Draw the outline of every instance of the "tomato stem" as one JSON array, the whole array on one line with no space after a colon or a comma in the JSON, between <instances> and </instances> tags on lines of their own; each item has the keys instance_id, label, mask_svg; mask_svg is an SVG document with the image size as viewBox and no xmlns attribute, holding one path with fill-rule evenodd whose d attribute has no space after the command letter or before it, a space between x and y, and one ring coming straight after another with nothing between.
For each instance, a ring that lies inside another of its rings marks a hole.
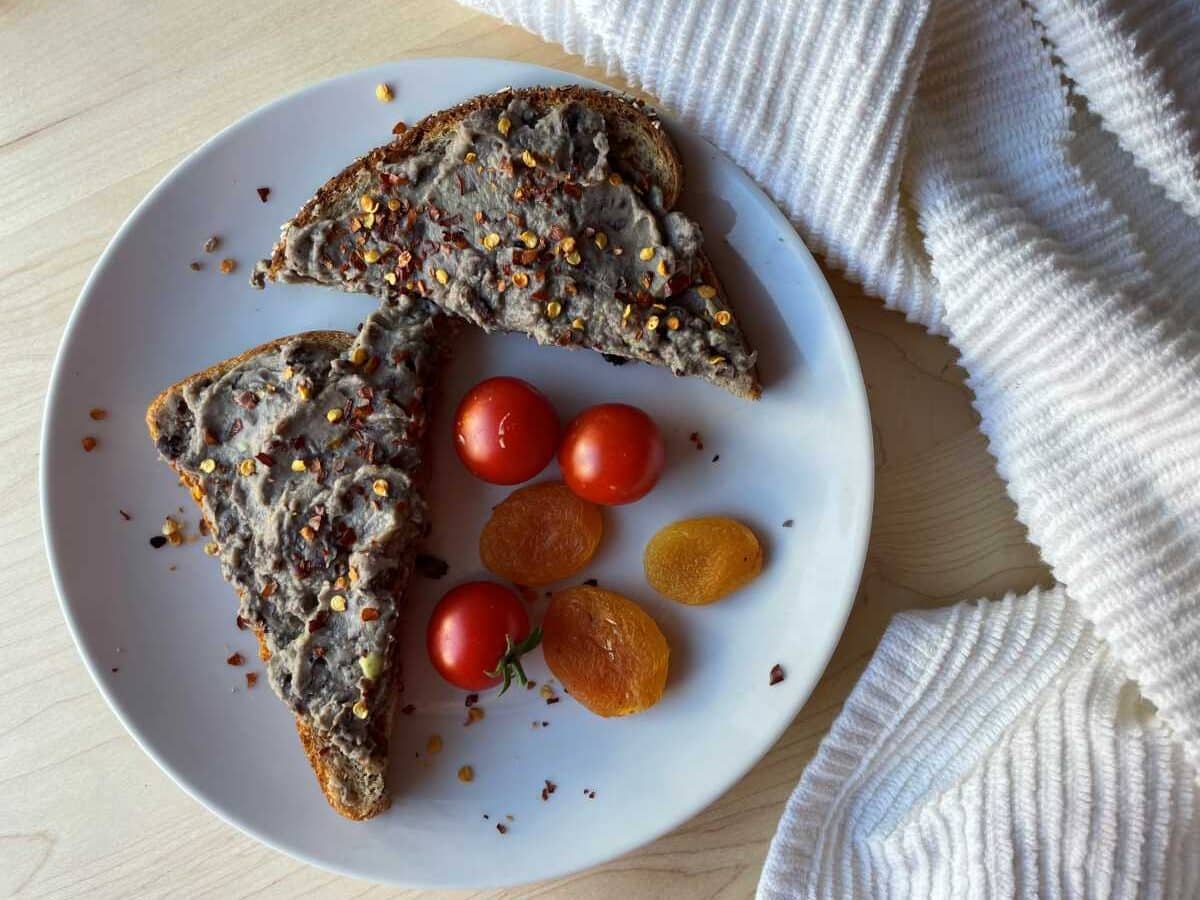
<instances>
[{"instance_id":1,"label":"tomato stem","mask_svg":"<svg viewBox=\"0 0 1200 900\"><path fill-rule=\"evenodd\" d=\"M521 664L521 656L531 651L538 646L542 638L542 632L540 627L535 627L525 639L515 645L511 635L506 634L506 648L495 668L485 673L490 677L503 677L503 685L498 696L502 696L510 687L514 676L523 687L527 684L528 680Z\"/></svg>"}]
</instances>

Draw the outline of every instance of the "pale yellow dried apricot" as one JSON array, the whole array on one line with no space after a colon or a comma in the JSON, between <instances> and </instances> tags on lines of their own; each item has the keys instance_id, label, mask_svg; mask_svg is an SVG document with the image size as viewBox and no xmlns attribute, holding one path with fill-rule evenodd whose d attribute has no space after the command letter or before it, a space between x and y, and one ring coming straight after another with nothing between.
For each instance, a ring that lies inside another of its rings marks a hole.
<instances>
[{"instance_id":1,"label":"pale yellow dried apricot","mask_svg":"<svg viewBox=\"0 0 1200 900\"><path fill-rule=\"evenodd\" d=\"M745 585L760 573L763 562L763 551L758 539L748 527L734 519L713 516L683 520L665 526L648 542L644 556L644 567L647 580L656 591L676 601L690 605L710 604Z\"/></svg>"},{"instance_id":2,"label":"pale yellow dried apricot","mask_svg":"<svg viewBox=\"0 0 1200 900\"><path fill-rule=\"evenodd\" d=\"M542 624L544 657L551 671L573 698L595 714L605 717L629 715L653 706L661 698L666 683L670 651L666 639L652 618L636 603L620 594L595 587L582 585L554 593Z\"/></svg>"},{"instance_id":3,"label":"pale yellow dried apricot","mask_svg":"<svg viewBox=\"0 0 1200 900\"><path fill-rule=\"evenodd\" d=\"M519 488L495 508L480 537L480 557L485 567L501 577L520 585L540 586L564 579L581 570L595 554L603 533L603 517L599 507L577 496L563 482L547 482Z\"/></svg>"}]
</instances>

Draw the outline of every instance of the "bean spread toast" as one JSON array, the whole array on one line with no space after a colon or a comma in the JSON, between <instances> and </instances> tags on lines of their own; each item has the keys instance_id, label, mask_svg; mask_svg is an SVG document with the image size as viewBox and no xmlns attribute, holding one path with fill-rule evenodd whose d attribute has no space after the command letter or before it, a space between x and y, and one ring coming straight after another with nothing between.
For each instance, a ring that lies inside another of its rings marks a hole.
<instances>
[{"instance_id":1,"label":"bean spread toast","mask_svg":"<svg viewBox=\"0 0 1200 900\"><path fill-rule=\"evenodd\" d=\"M760 395L755 358L703 251L699 225L674 210L682 181L682 163L656 117L642 104L617 94L570 86L513 90L476 98L427 118L333 176L284 228L271 257L256 268L255 281L313 282L386 297L402 292L417 294L488 331L521 332L544 344L589 348L666 367L678 375L697 375L746 398Z\"/></svg>"},{"instance_id":2,"label":"bean spread toast","mask_svg":"<svg viewBox=\"0 0 1200 900\"><path fill-rule=\"evenodd\" d=\"M414 562L416 544L427 531L428 514L419 489L430 388L450 323L425 300L393 297L367 319L357 336L338 332L312 332L274 341L185 379L158 395L147 412L147 425L159 451L179 475L201 507L224 574L240 595L240 616L255 630L273 689L294 712L301 741L329 803L344 816L358 820L378 814L390 804L385 778L397 656L400 601Z\"/></svg>"},{"instance_id":3,"label":"bean spread toast","mask_svg":"<svg viewBox=\"0 0 1200 900\"><path fill-rule=\"evenodd\" d=\"M522 332L545 344L585 347L670 368L676 375L698 375L744 398L759 397L756 361L703 250L700 228L674 207L682 181L682 163L653 113L629 97L577 87L506 90L429 117L336 175L284 227L272 256L257 267L254 281L312 282L375 295L383 302L358 333L314 332L276 340L187 378L157 395L146 420L157 448L201 506L222 570L241 598L240 615L257 635L272 687L294 713L302 744L331 807L353 820L374 817L390 804L385 777L396 674L400 603L429 517L420 491L429 400L440 358L461 319L491 331Z\"/></svg>"}]
</instances>

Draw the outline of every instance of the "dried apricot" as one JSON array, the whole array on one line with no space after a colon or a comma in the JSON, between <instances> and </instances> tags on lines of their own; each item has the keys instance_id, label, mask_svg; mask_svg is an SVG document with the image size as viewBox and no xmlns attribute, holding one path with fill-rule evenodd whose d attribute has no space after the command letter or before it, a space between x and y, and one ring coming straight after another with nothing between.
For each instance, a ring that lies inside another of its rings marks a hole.
<instances>
[{"instance_id":1,"label":"dried apricot","mask_svg":"<svg viewBox=\"0 0 1200 900\"><path fill-rule=\"evenodd\" d=\"M622 595L596 587L583 585L558 592L553 596L542 624L544 657L551 671L573 698L597 715L608 717L632 714L653 706L661 697L667 680L669 649L666 639L652 618L638 605Z\"/></svg>"},{"instance_id":2,"label":"dried apricot","mask_svg":"<svg viewBox=\"0 0 1200 900\"><path fill-rule=\"evenodd\" d=\"M656 591L676 601L690 605L710 604L743 586L759 574L763 563L762 547L753 532L742 523L726 517L703 517L678 521L661 529L648 543L644 555L644 567L647 580Z\"/></svg>"},{"instance_id":3,"label":"dried apricot","mask_svg":"<svg viewBox=\"0 0 1200 900\"><path fill-rule=\"evenodd\" d=\"M517 584L531 586L540 586L566 578L582 569L594 556L603 533L603 518L599 507L579 497L561 482L548 482L523 487L514 492L495 508L480 537L480 556L484 566L494 573Z\"/></svg>"}]
</instances>

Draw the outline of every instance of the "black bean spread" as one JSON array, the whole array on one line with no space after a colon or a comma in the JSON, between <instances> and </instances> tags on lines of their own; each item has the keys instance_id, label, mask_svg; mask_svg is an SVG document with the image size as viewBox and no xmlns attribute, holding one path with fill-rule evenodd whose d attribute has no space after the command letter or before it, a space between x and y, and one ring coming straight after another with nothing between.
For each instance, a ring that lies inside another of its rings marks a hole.
<instances>
[{"instance_id":1,"label":"black bean spread","mask_svg":"<svg viewBox=\"0 0 1200 900\"><path fill-rule=\"evenodd\" d=\"M487 330L522 331L544 344L587 347L664 366L679 375L697 374L748 397L758 395L754 354L715 286L707 283L700 226L681 213L663 210L660 189L640 190L609 161L610 142L602 113L575 100L539 112L519 96L504 105L481 108L462 120L451 138L397 162L364 167L353 186L322 202L303 226L286 225L282 241L283 261L273 275L283 281L314 281L386 297L402 291L419 294Z\"/></svg>"},{"instance_id":2,"label":"black bean spread","mask_svg":"<svg viewBox=\"0 0 1200 900\"><path fill-rule=\"evenodd\" d=\"M267 667L271 685L296 714L327 735L346 755L362 760L386 751L386 734L380 733L387 707L398 603L411 569L416 542L427 529L427 511L417 486L427 411L426 391L436 368L444 320L427 300L400 297L387 300L366 322L349 348L302 336L246 360L214 379L203 379L170 396L157 417L158 449L190 481L214 532L211 551L219 555L224 575L241 594L240 618L262 632L271 656Z\"/></svg>"}]
</instances>

